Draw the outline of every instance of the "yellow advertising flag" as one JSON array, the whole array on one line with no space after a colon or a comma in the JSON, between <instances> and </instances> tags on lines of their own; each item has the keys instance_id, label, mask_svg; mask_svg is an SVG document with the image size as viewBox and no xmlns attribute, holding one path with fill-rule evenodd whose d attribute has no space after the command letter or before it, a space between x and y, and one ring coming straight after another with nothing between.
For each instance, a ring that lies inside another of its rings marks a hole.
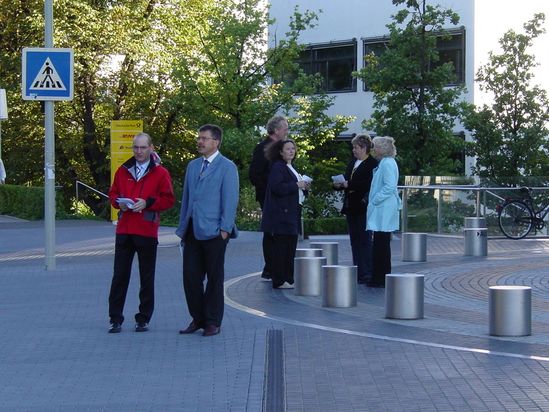
<instances>
[{"instance_id":1,"label":"yellow advertising flag","mask_svg":"<svg viewBox=\"0 0 549 412\"><path fill-rule=\"evenodd\" d=\"M116 170L126 161L133 156L132 145L134 136L143 130L143 120L112 120L110 127L111 148L110 152L111 156L111 184L112 184ZM111 220L116 223L117 220L117 210L111 207Z\"/></svg>"}]
</instances>

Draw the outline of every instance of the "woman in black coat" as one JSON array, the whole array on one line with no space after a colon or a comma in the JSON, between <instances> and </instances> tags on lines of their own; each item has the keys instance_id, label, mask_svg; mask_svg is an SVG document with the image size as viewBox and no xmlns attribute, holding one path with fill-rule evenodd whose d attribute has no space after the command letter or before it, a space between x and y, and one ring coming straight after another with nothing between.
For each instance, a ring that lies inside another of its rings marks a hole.
<instances>
[{"instance_id":1,"label":"woman in black coat","mask_svg":"<svg viewBox=\"0 0 549 412\"><path fill-rule=\"evenodd\" d=\"M364 283L372 277L372 231L366 231L366 216L369 192L374 170L379 162L369 155L372 146L371 139L368 135L362 134L353 138L351 142L353 147L353 158L348 164L344 175L345 181L341 183L334 183L334 187L338 190L344 190L344 195L342 213L346 215L353 259L353 264L357 266L357 277L358 283Z\"/></svg>"},{"instance_id":2,"label":"woman in black coat","mask_svg":"<svg viewBox=\"0 0 549 412\"><path fill-rule=\"evenodd\" d=\"M278 141L269 146L266 151L266 156L272 163L267 185L261 225L261 231L271 234L268 257L272 261L267 263L271 270L272 284L273 288L293 288L294 278L294 261L298 235L301 230L301 206L309 185L295 169L292 164L296 154L296 145L292 139Z\"/></svg>"}]
</instances>

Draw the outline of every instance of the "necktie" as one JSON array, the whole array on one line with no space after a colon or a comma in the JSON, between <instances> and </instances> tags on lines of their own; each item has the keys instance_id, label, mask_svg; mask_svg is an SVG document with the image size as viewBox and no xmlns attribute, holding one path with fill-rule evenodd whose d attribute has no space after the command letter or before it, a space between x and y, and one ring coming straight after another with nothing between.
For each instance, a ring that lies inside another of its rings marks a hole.
<instances>
[{"instance_id":1,"label":"necktie","mask_svg":"<svg viewBox=\"0 0 549 412\"><path fill-rule=\"evenodd\" d=\"M136 180L139 180L142 173L142 168L136 164L135 169L136 167Z\"/></svg>"},{"instance_id":2,"label":"necktie","mask_svg":"<svg viewBox=\"0 0 549 412\"><path fill-rule=\"evenodd\" d=\"M202 166L202 168L200 174L204 173L208 167L209 163L209 161L205 159L204 160Z\"/></svg>"}]
</instances>

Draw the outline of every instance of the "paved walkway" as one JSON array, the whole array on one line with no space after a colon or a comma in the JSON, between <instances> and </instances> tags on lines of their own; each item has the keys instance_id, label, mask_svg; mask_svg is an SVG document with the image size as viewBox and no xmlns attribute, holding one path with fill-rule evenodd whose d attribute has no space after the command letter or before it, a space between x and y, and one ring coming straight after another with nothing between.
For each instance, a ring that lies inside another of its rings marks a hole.
<instances>
[{"instance_id":1,"label":"paved walkway","mask_svg":"<svg viewBox=\"0 0 549 412\"><path fill-rule=\"evenodd\" d=\"M260 282L257 271L261 266L261 233L245 232L228 246L226 270L226 311L221 335L210 338L178 335L176 331L190 322L182 291L180 254L173 228L161 228L157 273L155 315L148 333L134 334L132 316L137 307L138 279L133 276L126 304L126 322L120 335L107 335L107 298L112 270L114 229L109 223L88 221L59 221L56 226L56 270L45 271L43 222L23 222L0 217L0 369L0 411L268 411L280 400L288 411L491 411L549 410L549 241L490 239L488 258L464 257L462 238L429 235L427 263L401 263L399 236L393 240L393 272L412 272L425 274L425 319L406 321L384 319L384 290L358 286L358 307L342 309L322 308L320 298L295 296L291 290L272 290L267 282ZM533 335L519 338L499 338L488 336L488 285L515 284L533 286ZM328 238L339 242L340 264L351 264L348 238L344 236ZM283 390L272 399L279 382Z\"/></svg>"}]
</instances>

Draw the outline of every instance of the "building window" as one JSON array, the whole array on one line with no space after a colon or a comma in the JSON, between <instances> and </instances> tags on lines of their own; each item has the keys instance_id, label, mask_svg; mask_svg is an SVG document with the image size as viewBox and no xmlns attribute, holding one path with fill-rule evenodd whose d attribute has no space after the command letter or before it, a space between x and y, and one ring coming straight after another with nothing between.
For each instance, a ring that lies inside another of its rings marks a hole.
<instances>
[{"instance_id":1,"label":"building window","mask_svg":"<svg viewBox=\"0 0 549 412\"><path fill-rule=\"evenodd\" d=\"M356 91L356 79L352 76L352 72L356 70L356 40L345 42L323 44L311 45L301 52L298 63L301 68L307 75L320 74L322 81L322 87L324 91L332 93L335 92L345 92Z\"/></svg>"},{"instance_id":2,"label":"building window","mask_svg":"<svg viewBox=\"0 0 549 412\"><path fill-rule=\"evenodd\" d=\"M465 83L465 31L463 27L459 29L445 31L450 37L443 38L442 36L437 39L437 49L439 56L439 61L432 63L432 67L435 68L449 62L453 63L455 80L447 85L450 86ZM363 39L363 55L364 57L372 53L378 57L382 55L387 48L388 44L388 37L379 37L375 38ZM368 90L366 84L364 84L364 90Z\"/></svg>"},{"instance_id":3,"label":"building window","mask_svg":"<svg viewBox=\"0 0 549 412\"><path fill-rule=\"evenodd\" d=\"M465 31L461 29L456 32L451 32L451 37L447 38L439 38L437 41L437 50L439 54L439 61L434 64L435 68L445 63L452 62L454 67L455 81L449 85L463 84L465 81Z\"/></svg>"}]
</instances>

